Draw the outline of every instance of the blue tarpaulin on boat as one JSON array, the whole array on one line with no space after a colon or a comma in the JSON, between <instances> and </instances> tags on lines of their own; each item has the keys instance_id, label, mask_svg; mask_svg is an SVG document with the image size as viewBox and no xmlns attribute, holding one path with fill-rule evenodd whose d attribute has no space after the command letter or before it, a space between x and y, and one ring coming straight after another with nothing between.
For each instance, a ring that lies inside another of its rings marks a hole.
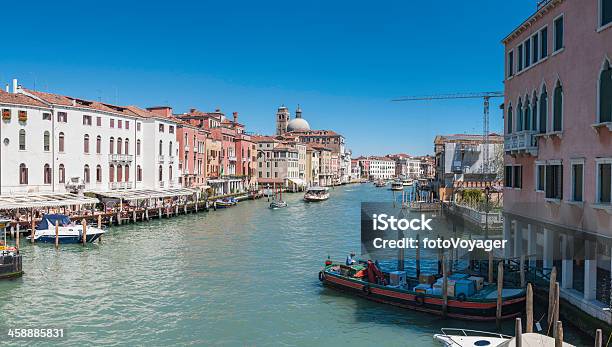
<instances>
[{"instance_id":1,"label":"blue tarpaulin on boat","mask_svg":"<svg viewBox=\"0 0 612 347\"><path fill-rule=\"evenodd\" d=\"M51 226L55 226L56 221L58 221L59 226L66 226L71 224L71 220L67 216L60 214L47 214L42 217L42 219L37 225L36 229L39 230L47 230L51 224Z\"/></svg>"}]
</instances>

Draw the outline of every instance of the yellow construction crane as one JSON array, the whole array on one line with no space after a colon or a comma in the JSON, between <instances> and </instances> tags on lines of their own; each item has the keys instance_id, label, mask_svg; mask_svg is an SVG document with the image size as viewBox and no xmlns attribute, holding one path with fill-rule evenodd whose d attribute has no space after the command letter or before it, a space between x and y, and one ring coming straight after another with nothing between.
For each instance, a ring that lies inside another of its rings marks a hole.
<instances>
[{"instance_id":1,"label":"yellow construction crane","mask_svg":"<svg viewBox=\"0 0 612 347\"><path fill-rule=\"evenodd\" d=\"M504 98L504 92L495 91L493 92L482 92L466 93L446 94L423 96L414 96L400 97L392 100L393 102L414 101L439 100L454 99L465 99L482 98L484 102L483 129L483 166L482 168L483 174L489 173L489 100L492 98Z\"/></svg>"}]
</instances>

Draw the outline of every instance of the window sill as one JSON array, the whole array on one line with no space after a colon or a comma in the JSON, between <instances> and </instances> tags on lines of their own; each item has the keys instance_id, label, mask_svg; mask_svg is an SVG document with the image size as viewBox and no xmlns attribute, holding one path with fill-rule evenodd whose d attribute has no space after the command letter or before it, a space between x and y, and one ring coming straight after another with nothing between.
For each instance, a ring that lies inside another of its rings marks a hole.
<instances>
[{"instance_id":1,"label":"window sill","mask_svg":"<svg viewBox=\"0 0 612 347\"><path fill-rule=\"evenodd\" d=\"M558 54L562 53L565 49L565 47L563 47L557 50L552 53L552 56L556 56Z\"/></svg>"},{"instance_id":2,"label":"window sill","mask_svg":"<svg viewBox=\"0 0 612 347\"><path fill-rule=\"evenodd\" d=\"M604 25L599 27L596 31L598 33L599 33L606 30L607 29L612 28L612 22L611 22L609 23L608 23Z\"/></svg>"},{"instance_id":3,"label":"window sill","mask_svg":"<svg viewBox=\"0 0 612 347\"><path fill-rule=\"evenodd\" d=\"M602 122L598 123L592 124L592 126L596 131L601 128L607 127L609 131L612 131L612 122Z\"/></svg>"},{"instance_id":4,"label":"window sill","mask_svg":"<svg viewBox=\"0 0 612 347\"><path fill-rule=\"evenodd\" d=\"M584 207L584 202L582 201L575 201L571 200L573 201L565 201L566 204L567 202L567 204L582 208Z\"/></svg>"},{"instance_id":5,"label":"window sill","mask_svg":"<svg viewBox=\"0 0 612 347\"><path fill-rule=\"evenodd\" d=\"M545 193L545 191L543 190L535 190L536 193Z\"/></svg>"},{"instance_id":6,"label":"window sill","mask_svg":"<svg viewBox=\"0 0 612 347\"><path fill-rule=\"evenodd\" d=\"M612 214L612 204L609 204L598 203L590 205L595 209L600 210L605 210L608 214Z\"/></svg>"},{"instance_id":7,"label":"window sill","mask_svg":"<svg viewBox=\"0 0 612 347\"><path fill-rule=\"evenodd\" d=\"M544 199L546 203L554 204L559 205L560 205L561 201L560 199L552 198L546 198Z\"/></svg>"},{"instance_id":8,"label":"window sill","mask_svg":"<svg viewBox=\"0 0 612 347\"><path fill-rule=\"evenodd\" d=\"M508 80L510 80L512 77L519 76L524 73L537 66L547 61L549 56L547 55L546 57L542 58L536 62L534 63L533 63L527 67L525 67L521 70L517 72L512 76L507 79Z\"/></svg>"}]
</instances>

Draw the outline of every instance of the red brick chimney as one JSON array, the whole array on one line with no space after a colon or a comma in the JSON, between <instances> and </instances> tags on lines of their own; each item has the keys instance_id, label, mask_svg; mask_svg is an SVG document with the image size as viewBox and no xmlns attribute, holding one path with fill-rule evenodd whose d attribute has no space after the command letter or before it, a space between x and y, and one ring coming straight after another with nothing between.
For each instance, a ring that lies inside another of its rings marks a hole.
<instances>
[{"instance_id":1,"label":"red brick chimney","mask_svg":"<svg viewBox=\"0 0 612 347\"><path fill-rule=\"evenodd\" d=\"M172 112L172 108L169 106L157 106L153 107L150 107L146 109L151 112L162 116L167 118L171 118L173 114Z\"/></svg>"},{"instance_id":2,"label":"red brick chimney","mask_svg":"<svg viewBox=\"0 0 612 347\"><path fill-rule=\"evenodd\" d=\"M233 112L233 119L234 123L238 123L238 112Z\"/></svg>"}]
</instances>

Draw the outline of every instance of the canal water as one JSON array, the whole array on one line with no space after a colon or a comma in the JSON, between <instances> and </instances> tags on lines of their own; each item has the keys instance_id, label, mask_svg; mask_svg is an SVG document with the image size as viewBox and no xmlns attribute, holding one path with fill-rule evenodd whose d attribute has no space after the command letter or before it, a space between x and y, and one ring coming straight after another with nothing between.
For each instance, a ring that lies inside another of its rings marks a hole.
<instances>
[{"instance_id":1,"label":"canal water","mask_svg":"<svg viewBox=\"0 0 612 347\"><path fill-rule=\"evenodd\" d=\"M392 346L436 346L431 337L443 327L457 327L494 331L495 324L445 320L439 317L367 301L322 286L317 275L328 255L335 259L344 259L349 252L360 250L360 201L391 201L392 193L388 190L363 184L337 187L331 191L331 199L321 203L303 203L299 193L284 196L290 207L271 211L265 199L241 202L233 208L111 228L101 243L87 246L67 245L57 250L51 245L22 245L25 276L16 280L0 282L0 330L5 335L8 328L63 328L66 336L60 340L35 341L45 344L59 343L72 346L95 345L239 345L329 346L333 345L370 346L380 344ZM566 326L565 336L576 345L591 345L590 341ZM513 322L504 324L505 333L512 333ZM0 336L0 341L16 344L24 343Z\"/></svg>"}]
</instances>

